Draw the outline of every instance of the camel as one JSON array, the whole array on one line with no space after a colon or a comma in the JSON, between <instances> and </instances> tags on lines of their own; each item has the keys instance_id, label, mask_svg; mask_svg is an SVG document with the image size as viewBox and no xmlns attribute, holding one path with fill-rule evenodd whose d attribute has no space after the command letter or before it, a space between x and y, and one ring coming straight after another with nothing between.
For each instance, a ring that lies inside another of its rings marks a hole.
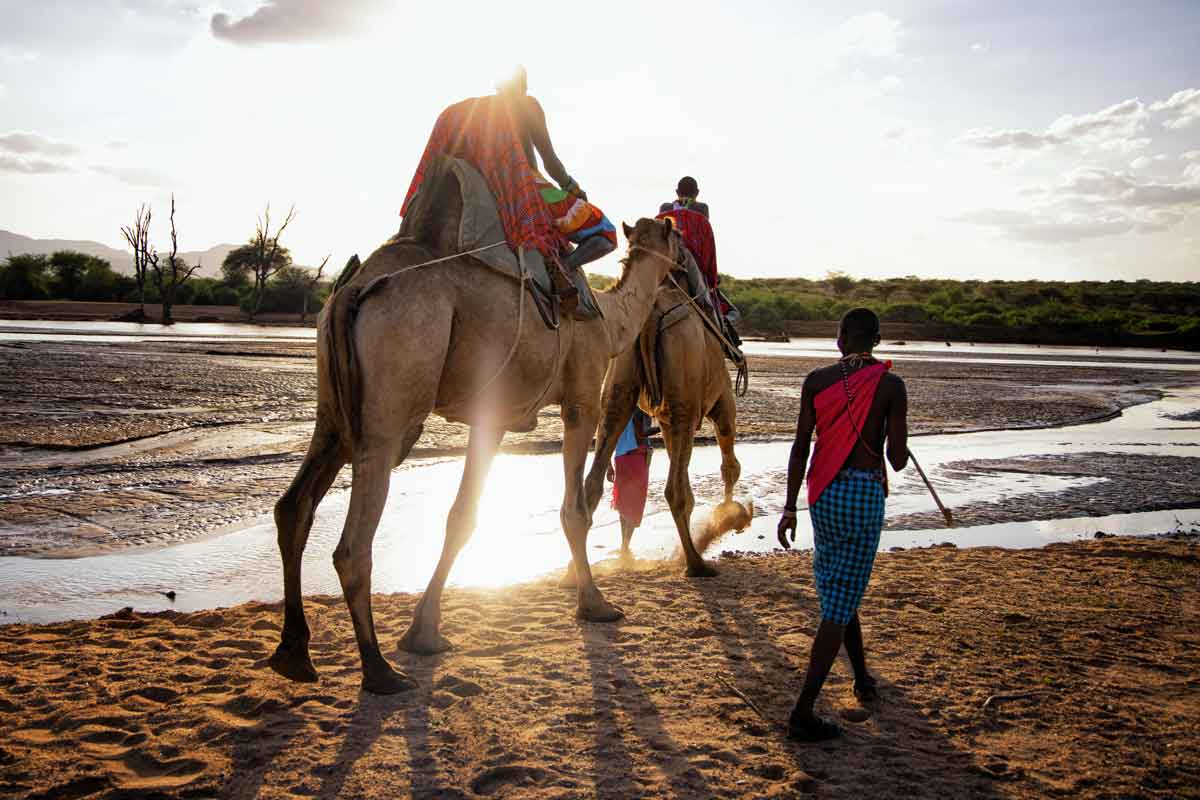
<instances>
[{"instance_id":1,"label":"camel","mask_svg":"<svg viewBox=\"0 0 1200 800\"><path fill-rule=\"evenodd\" d=\"M623 352L613 360L603 387L603 410L592 464L584 485L587 508L593 514L603 493L604 477L620 435L638 405L659 423L671 463L664 493L676 525L688 577L714 576L717 572L701 558L706 541L698 549L689 532L689 522L695 505L688 474L695 434L705 417L713 421L722 457L721 473L724 486L724 501L715 509L705 537L711 537L747 526L754 510L733 500L733 490L742 470L734 452L736 429L736 401L721 344L700 318L698 309L687 307L687 294L673 281L663 286L656 296L655 307L641 333L644 346ZM639 360L656 350L656 340L661 353L661 369L657 370L658 386L651 388ZM659 319L673 310L687 315L659 332ZM563 581L568 585L574 581L573 563ZM622 556L627 556L628 542L622 541Z\"/></svg>"},{"instance_id":2,"label":"camel","mask_svg":"<svg viewBox=\"0 0 1200 800\"><path fill-rule=\"evenodd\" d=\"M276 672L295 681L316 681L301 593L301 560L317 506L346 462L352 464L353 480L347 519L332 557L351 616L361 660L363 690L386 695L415 687L415 681L391 667L379 648L371 608L372 542L388 495L390 471L406 458L430 413L471 426L462 480L448 518L441 558L399 647L429 655L451 647L439 631L443 588L455 559L473 532L482 485L505 432L533 430L538 410L553 403L562 407L565 490L560 517L578 573L577 616L588 621L615 621L624 614L602 596L590 573L585 545L593 514L583 501L583 469L599 416L601 389L608 361L631 347L653 306L655 293L683 244L670 225L648 218L624 228L629 244L620 281L609 291L595 293L604 318L585 321L563 318L557 331L547 328L530 307L523 285L468 256L401 272L454 253L461 200L457 188L443 185L433 206L440 211L424 232L406 239L394 238L375 251L333 296L318 319L318 400L315 430L299 472L274 509L284 576L284 621L280 642L268 663ZM364 286L388 274L360 300Z\"/></svg>"}]
</instances>

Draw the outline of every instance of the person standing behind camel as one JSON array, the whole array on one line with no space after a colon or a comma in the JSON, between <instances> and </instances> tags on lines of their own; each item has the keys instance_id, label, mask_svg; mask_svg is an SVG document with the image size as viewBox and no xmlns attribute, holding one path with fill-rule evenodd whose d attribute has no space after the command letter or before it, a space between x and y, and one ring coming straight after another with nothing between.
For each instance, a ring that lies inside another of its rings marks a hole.
<instances>
[{"instance_id":1,"label":"person standing behind camel","mask_svg":"<svg viewBox=\"0 0 1200 800\"><path fill-rule=\"evenodd\" d=\"M803 384L797 430L789 462L786 501L777 533L780 544L787 550L795 539L797 494L806 476L808 481L808 503L814 538L813 570L822 617L813 645L803 687L789 720L788 737L804 741L822 741L840 736L838 725L815 716L814 704L843 643L854 673L854 694L863 703L877 697L876 682L867 669L858 607L870 577L884 519L887 479L883 456L885 441L887 459L897 472L908 465L906 384L890 371L891 361L878 361L871 353L880 340L879 318L867 308L849 310L841 321L837 345L844 356L835 364L812 371ZM807 461L814 429L817 437L811 464Z\"/></svg>"},{"instance_id":2,"label":"person standing behind camel","mask_svg":"<svg viewBox=\"0 0 1200 800\"><path fill-rule=\"evenodd\" d=\"M650 417L636 407L633 414L618 440L614 455L614 463L609 466L606 477L613 485L612 507L619 512L622 536L620 558L631 559L630 543L634 530L641 524L648 492L648 471L653 451L648 438L659 430L652 426Z\"/></svg>"}]
</instances>

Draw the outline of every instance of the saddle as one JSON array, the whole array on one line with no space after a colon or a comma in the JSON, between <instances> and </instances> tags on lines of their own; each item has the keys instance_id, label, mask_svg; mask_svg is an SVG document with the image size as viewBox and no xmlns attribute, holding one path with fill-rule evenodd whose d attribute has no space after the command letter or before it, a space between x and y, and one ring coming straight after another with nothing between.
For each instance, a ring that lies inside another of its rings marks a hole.
<instances>
[{"instance_id":1,"label":"saddle","mask_svg":"<svg viewBox=\"0 0 1200 800\"><path fill-rule=\"evenodd\" d=\"M540 252L521 248L514 249L508 245L494 197L481 173L465 160L443 156L434 163L410 205L395 239L406 238L434 245L448 255L472 252L473 258L516 281L528 276L526 283L532 299L547 327L557 328L563 312L550 270ZM584 271L576 268L567 275L578 294L579 304L568 313L576 319L591 320L602 316ZM434 231L445 231L445 217L447 213L458 215L458 223L452 241L445 241L445 236Z\"/></svg>"}]
</instances>

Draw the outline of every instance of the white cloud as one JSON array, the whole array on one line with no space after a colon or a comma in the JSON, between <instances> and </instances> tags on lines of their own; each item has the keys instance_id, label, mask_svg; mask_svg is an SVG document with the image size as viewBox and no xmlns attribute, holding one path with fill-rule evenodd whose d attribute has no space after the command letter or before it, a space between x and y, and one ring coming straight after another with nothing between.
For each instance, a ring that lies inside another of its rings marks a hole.
<instances>
[{"instance_id":1,"label":"white cloud","mask_svg":"<svg viewBox=\"0 0 1200 800\"><path fill-rule=\"evenodd\" d=\"M1102 149L1115 149L1123 152L1144 147L1150 140L1136 137L1143 128L1148 117L1144 104L1136 97L1113 105L1094 113L1076 116L1067 114L1060 117L1049 126L1047 133L1075 143Z\"/></svg>"},{"instance_id":2,"label":"white cloud","mask_svg":"<svg viewBox=\"0 0 1200 800\"><path fill-rule=\"evenodd\" d=\"M1038 150L1063 144L1065 140L1053 135L1036 133L1023 130L1004 130L970 129L959 141L969 146L985 149L1001 149Z\"/></svg>"},{"instance_id":3,"label":"white cloud","mask_svg":"<svg viewBox=\"0 0 1200 800\"><path fill-rule=\"evenodd\" d=\"M831 33L830 42L837 54L843 57L866 56L874 58L892 57L898 54L900 40L903 34L900 21L882 12L869 12L849 19Z\"/></svg>"},{"instance_id":4,"label":"white cloud","mask_svg":"<svg viewBox=\"0 0 1200 800\"><path fill-rule=\"evenodd\" d=\"M989 48L989 44L985 42L975 42L970 45L970 50L973 52L986 52Z\"/></svg>"},{"instance_id":5,"label":"white cloud","mask_svg":"<svg viewBox=\"0 0 1200 800\"><path fill-rule=\"evenodd\" d=\"M1189 180L1186 171L1182 182L1170 183L1140 180L1132 174L1093 167L1074 170L1055 187L1027 187L1018 192L1036 204L1026 209L987 208L967 212L951 219L955 221L994 228L1011 239L1042 244L1064 244L1134 232L1145 234L1162 232L1178 224L1200 208L1200 180Z\"/></svg>"},{"instance_id":6,"label":"white cloud","mask_svg":"<svg viewBox=\"0 0 1200 800\"><path fill-rule=\"evenodd\" d=\"M1078 115L1062 115L1049 125L1044 132L1016 129L971 129L959 139L960 143L976 148L1033 151L1053 148L1063 145L1072 145L1085 150L1102 150L1129 153L1149 145L1150 139L1139 136L1149 115L1143 103L1135 97L1093 113Z\"/></svg>"},{"instance_id":7,"label":"white cloud","mask_svg":"<svg viewBox=\"0 0 1200 800\"><path fill-rule=\"evenodd\" d=\"M236 19L225 13L217 13L212 16L210 25L213 36L241 45L312 41L340 37L362 29L372 14L385 8L385 0L271 0L267 0L250 14Z\"/></svg>"},{"instance_id":8,"label":"white cloud","mask_svg":"<svg viewBox=\"0 0 1200 800\"><path fill-rule=\"evenodd\" d=\"M153 169L137 167L124 167L104 165L93 165L92 168L95 172L109 176L123 183L138 186L145 186L166 188L172 186L173 180L169 175Z\"/></svg>"},{"instance_id":9,"label":"white cloud","mask_svg":"<svg viewBox=\"0 0 1200 800\"><path fill-rule=\"evenodd\" d=\"M888 93L898 89L902 82L898 76L892 75L888 75L881 79L878 84L881 93Z\"/></svg>"},{"instance_id":10,"label":"white cloud","mask_svg":"<svg viewBox=\"0 0 1200 800\"><path fill-rule=\"evenodd\" d=\"M73 172L73 168L68 165L40 158L23 158L11 155L0 153L0 172L6 172L24 174L51 174Z\"/></svg>"},{"instance_id":11,"label":"white cloud","mask_svg":"<svg viewBox=\"0 0 1200 800\"><path fill-rule=\"evenodd\" d=\"M1163 123L1164 127L1171 129L1183 129L1188 128L1200 121L1200 89L1190 88L1176 92L1166 100L1157 102L1151 105L1150 110L1156 112L1167 112L1168 118Z\"/></svg>"},{"instance_id":12,"label":"white cloud","mask_svg":"<svg viewBox=\"0 0 1200 800\"><path fill-rule=\"evenodd\" d=\"M1139 156L1129 163L1132 169L1143 169L1156 162L1167 160L1168 156L1164 154L1157 154L1153 156Z\"/></svg>"},{"instance_id":13,"label":"white cloud","mask_svg":"<svg viewBox=\"0 0 1200 800\"><path fill-rule=\"evenodd\" d=\"M70 156L79 153L79 148L71 144L53 141L39 134L26 132L13 132L6 134L0 135L0 150L20 155Z\"/></svg>"}]
</instances>

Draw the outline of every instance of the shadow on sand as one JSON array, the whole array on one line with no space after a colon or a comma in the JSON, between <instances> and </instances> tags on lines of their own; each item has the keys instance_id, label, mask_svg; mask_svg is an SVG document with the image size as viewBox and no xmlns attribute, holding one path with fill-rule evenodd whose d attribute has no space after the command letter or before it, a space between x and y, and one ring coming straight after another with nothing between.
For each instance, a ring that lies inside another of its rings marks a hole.
<instances>
[{"instance_id":1,"label":"shadow on sand","mask_svg":"<svg viewBox=\"0 0 1200 800\"><path fill-rule=\"evenodd\" d=\"M961 797L984 798L999 797L994 780L983 775L973 764L972 755L953 746L948 739L920 710L924 703L879 675L880 664L871 663L869 601L863 610L864 635L869 667L879 680L880 701L863 709L852 696L849 665L842 651L818 702L818 713L835 718L844 732L840 740L818 744L785 743L797 767L826 788L851 792L856 796ZM721 578L687 582L712 627L714 643L723 650L728 672L724 677L755 703L767 718L746 707L753 717L761 720L768 735L782 738L807 665L809 645L821 618L815 596L763 570L751 573L757 584L752 592L734 592ZM780 646L781 632L766 623L781 616L794 621L792 632L803 634L804 641L789 651ZM715 678L707 691L736 696ZM810 574L807 559L796 559L796 575ZM720 567L731 572L742 569L736 562L725 561ZM746 725L754 734L756 723Z\"/></svg>"}]
</instances>

